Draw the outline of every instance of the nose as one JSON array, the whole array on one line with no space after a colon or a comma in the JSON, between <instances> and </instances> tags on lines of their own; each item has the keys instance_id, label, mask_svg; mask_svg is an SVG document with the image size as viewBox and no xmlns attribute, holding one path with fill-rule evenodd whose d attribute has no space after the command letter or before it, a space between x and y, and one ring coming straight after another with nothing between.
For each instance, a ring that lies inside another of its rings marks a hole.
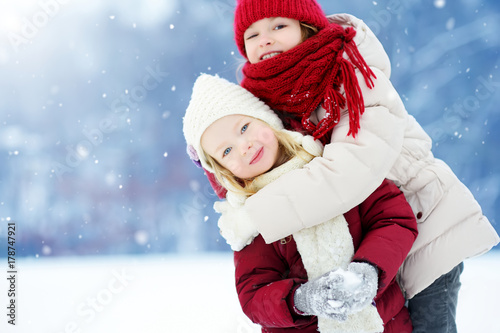
<instances>
[{"instance_id":1,"label":"nose","mask_svg":"<svg viewBox=\"0 0 500 333\"><path fill-rule=\"evenodd\" d=\"M253 142L244 140L241 144L240 147L240 151L242 156L245 156L249 150L253 147Z\"/></svg>"},{"instance_id":2,"label":"nose","mask_svg":"<svg viewBox=\"0 0 500 333\"><path fill-rule=\"evenodd\" d=\"M259 42L260 46L263 47L268 45L272 45L274 42L274 40L267 34L261 34Z\"/></svg>"}]
</instances>

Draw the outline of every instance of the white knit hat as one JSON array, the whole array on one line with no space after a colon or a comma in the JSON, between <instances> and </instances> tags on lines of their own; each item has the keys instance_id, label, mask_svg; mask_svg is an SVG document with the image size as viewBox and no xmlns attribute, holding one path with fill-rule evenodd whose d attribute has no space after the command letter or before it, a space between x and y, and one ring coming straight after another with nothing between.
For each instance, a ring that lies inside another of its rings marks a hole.
<instances>
[{"instance_id":1,"label":"white knit hat","mask_svg":"<svg viewBox=\"0 0 500 333\"><path fill-rule=\"evenodd\" d=\"M283 124L277 115L263 102L251 93L242 87L218 76L214 76L206 74L201 74L195 82L190 102L183 120L183 130L187 145L187 150L190 157L196 164L211 172L215 172L209 165L201 147L201 138L206 129L217 120L225 116L238 114L253 117L263 121L276 130L283 130Z\"/></svg>"}]
</instances>

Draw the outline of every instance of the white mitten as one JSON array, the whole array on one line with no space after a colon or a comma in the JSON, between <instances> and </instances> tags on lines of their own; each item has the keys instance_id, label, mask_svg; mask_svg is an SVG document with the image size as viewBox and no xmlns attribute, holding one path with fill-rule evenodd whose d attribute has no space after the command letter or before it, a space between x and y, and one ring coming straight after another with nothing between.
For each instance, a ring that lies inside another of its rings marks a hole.
<instances>
[{"instance_id":1,"label":"white mitten","mask_svg":"<svg viewBox=\"0 0 500 333\"><path fill-rule=\"evenodd\" d=\"M259 233L246 212L244 205L234 206L232 205L227 201L218 201L214 203L214 210L222 215L221 216L218 222L218 226L222 235L233 251L239 251L252 242L253 240Z\"/></svg>"}]
</instances>

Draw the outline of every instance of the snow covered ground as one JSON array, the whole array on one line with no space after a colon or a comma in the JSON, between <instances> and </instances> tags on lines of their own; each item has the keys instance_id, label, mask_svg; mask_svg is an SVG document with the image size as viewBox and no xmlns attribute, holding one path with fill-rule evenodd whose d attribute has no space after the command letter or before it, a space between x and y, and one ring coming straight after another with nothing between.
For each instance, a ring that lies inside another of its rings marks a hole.
<instances>
[{"instance_id":1,"label":"snow covered ground","mask_svg":"<svg viewBox=\"0 0 500 333\"><path fill-rule=\"evenodd\" d=\"M1 315L0 332L45 333L155 332L182 333L216 332L241 333L259 332L258 327L250 323L241 311L233 284L233 266L231 253L191 256L169 256L70 258L50 258L24 259L18 263L16 311L16 326L7 325L7 279L0 279L0 301L3 311ZM493 251L481 257L468 260L462 278L463 284L459 301L458 320L460 333L479 332L500 333L500 321L498 317L498 303L500 299L500 251Z\"/></svg>"}]
</instances>

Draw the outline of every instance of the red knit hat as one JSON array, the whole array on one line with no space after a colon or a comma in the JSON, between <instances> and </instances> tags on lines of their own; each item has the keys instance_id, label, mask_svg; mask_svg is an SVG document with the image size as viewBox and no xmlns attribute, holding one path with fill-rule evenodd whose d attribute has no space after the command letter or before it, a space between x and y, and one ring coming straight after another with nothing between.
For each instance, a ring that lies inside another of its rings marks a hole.
<instances>
[{"instance_id":1,"label":"red knit hat","mask_svg":"<svg viewBox=\"0 0 500 333\"><path fill-rule=\"evenodd\" d=\"M241 54L246 58L246 54L243 35L251 24L264 18L275 17L284 17L294 19L306 24L316 27L320 30L328 25L328 20L320 6L315 0L237 0L237 5L235 11L234 26L235 40Z\"/></svg>"}]
</instances>

